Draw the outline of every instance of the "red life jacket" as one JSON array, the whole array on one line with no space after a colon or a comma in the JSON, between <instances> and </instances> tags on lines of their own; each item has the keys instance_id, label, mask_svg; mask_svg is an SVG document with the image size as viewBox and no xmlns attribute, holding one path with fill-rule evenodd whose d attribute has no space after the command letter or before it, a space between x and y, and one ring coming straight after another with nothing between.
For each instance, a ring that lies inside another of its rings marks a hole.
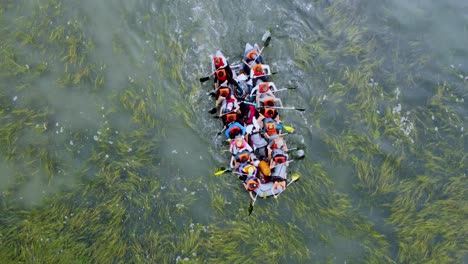
<instances>
[{"instance_id":1,"label":"red life jacket","mask_svg":"<svg viewBox=\"0 0 468 264\"><path fill-rule=\"evenodd\" d=\"M285 163L287 159L286 158L285 156L280 154L280 155L275 156L273 159L275 163L280 164Z\"/></svg>"},{"instance_id":2,"label":"red life jacket","mask_svg":"<svg viewBox=\"0 0 468 264\"><path fill-rule=\"evenodd\" d=\"M271 107L267 107L269 108L264 108L264 113L263 115L267 118L273 118L275 113L275 109Z\"/></svg>"},{"instance_id":3,"label":"red life jacket","mask_svg":"<svg viewBox=\"0 0 468 264\"><path fill-rule=\"evenodd\" d=\"M222 86L224 87L220 87L218 91L219 91L219 95L226 98L230 95L230 89L228 87Z\"/></svg>"},{"instance_id":4,"label":"red life jacket","mask_svg":"<svg viewBox=\"0 0 468 264\"><path fill-rule=\"evenodd\" d=\"M218 80L223 82L227 80L227 76L226 71L225 69L218 69L217 71L216 69L215 75L216 73L216 77Z\"/></svg>"},{"instance_id":5,"label":"red life jacket","mask_svg":"<svg viewBox=\"0 0 468 264\"><path fill-rule=\"evenodd\" d=\"M272 135L276 134L277 133L276 130L276 122L273 121L272 123L271 121L266 123L265 124L265 129L267 134L271 136Z\"/></svg>"},{"instance_id":6,"label":"red life jacket","mask_svg":"<svg viewBox=\"0 0 468 264\"><path fill-rule=\"evenodd\" d=\"M237 119L237 114L235 113L228 113L230 114L226 114L226 121L229 123L235 122Z\"/></svg>"},{"instance_id":7,"label":"red life jacket","mask_svg":"<svg viewBox=\"0 0 468 264\"><path fill-rule=\"evenodd\" d=\"M257 178L251 177L247 182L245 186L248 191L253 191L257 189L259 187L260 183L258 179Z\"/></svg>"},{"instance_id":8,"label":"red life jacket","mask_svg":"<svg viewBox=\"0 0 468 264\"><path fill-rule=\"evenodd\" d=\"M253 49L250 51L249 52L246 57L247 57L248 60L254 60L253 55L257 55L258 56L257 52Z\"/></svg>"},{"instance_id":9,"label":"red life jacket","mask_svg":"<svg viewBox=\"0 0 468 264\"><path fill-rule=\"evenodd\" d=\"M257 65L253 66L254 76L260 76L264 75L264 71L262 65L260 64L255 64Z\"/></svg>"},{"instance_id":10,"label":"red life jacket","mask_svg":"<svg viewBox=\"0 0 468 264\"><path fill-rule=\"evenodd\" d=\"M240 153L237 156L237 161L241 163L247 162L249 160L250 156L248 152L246 151L244 151Z\"/></svg>"},{"instance_id":11,"label":"red life jacket","mask_svg":"<svg viewBox=\"0 0 468 264\"><path fill-rule=\"evenodd\" d=\"M270 86L269 82L264 82L260 84L259 85L259 92L261 93L265 93L269 91L270 90Z\"/></svg>"},{"instance_id":12,"label":"red life jacket","mask_svg":"<svg viewBox=\"0 0 468 264\"><path fill-rule=\"evenodd\" d=\"M275 98L269 97L263 101L263 105L268 106L274 106Z\"/></svg>"},{"instance_id":13,"label":"red life jacket","mask_svg":"<svg viewBox=\"0 0 468 264\"><path fill-rule=\"evenodd\" d=\"M216 70L217 69L222 66L224 65L224 63L221 57L214 57L213 60Z\"/></svg>"}]
</instances>

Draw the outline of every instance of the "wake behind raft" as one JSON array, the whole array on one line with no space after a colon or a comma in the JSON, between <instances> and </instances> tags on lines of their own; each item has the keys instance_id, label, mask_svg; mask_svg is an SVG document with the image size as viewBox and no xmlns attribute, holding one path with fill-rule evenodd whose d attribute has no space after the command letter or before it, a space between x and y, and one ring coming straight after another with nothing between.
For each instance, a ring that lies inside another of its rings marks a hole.
<instances>
[{"instance_id":1,"label":"wake behind raft","mask_svg":"<svg viewBox=\"0 0 468 264\"><path fill-rule=\"evenodd\" d=\"M271 72L269 65L264 64L261 54L264 48L268 45L270 38L268 37L262 49L257 45L246 44L243 58L241 62L231 65L219 49L214 55L210 55L212 74L214 78L214 91L210 93L216 100L216 106L208 112L218 115L223 123L223 131L217 134L224 134L230 146L231 160L229 168L218 171L214 175L220 175L226 172L232 172L238 175L244 187L250 194L254 203L258 196L263 197L278 196L291 184L299 179L300 175L297 171L288 178L288 168L294 160L290 159L292 150L296 152L295 159L303 158L304 154L303 150L288 148L284 137L294 132L293 128L282 123L278 111L282 109L292 109L304 111L303 109L291 107L283 107L281 99L277 96L278 92L291 88L277 89L276 85L268 79L275 73ZM200 79L201 83L208 80L210 76ZM249 209L249 215L253 207L253 203Z\"/></svg>"}]
</instances>

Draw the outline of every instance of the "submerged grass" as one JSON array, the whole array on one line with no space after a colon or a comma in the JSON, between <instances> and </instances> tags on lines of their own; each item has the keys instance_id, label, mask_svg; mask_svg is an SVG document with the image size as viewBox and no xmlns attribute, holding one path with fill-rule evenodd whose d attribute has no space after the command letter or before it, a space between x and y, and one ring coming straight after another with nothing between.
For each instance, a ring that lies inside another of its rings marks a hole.
<instances>
[{"instance_id":1,"label":"submerged grass","mask_svg":"<svg viewBox=\"0 0 468 264\"><path fill-rule=\"evenodd\" d=\"M344 1L337 1L328 7L325 14L332 22L309 42L292 42L296 66L310 69L312 74L321 73L325 97L309 99L314 112L304 118L319 127L331 120L332 124L321 136L334 162L347 165L353 170L352 182L364 201L385 211L385 221L392 231L385 231L362 213L361 202L338 191L334 180L320 163L307 159L297 167L302 173L301 181L276 199L258 199L252 217L246 216L249 199L235 177L214 177L180 174L177 161L162 153L171 130L171 122L177 119L196 132L199 125L194 117L198 108L169 98L181 98L190 102L202 88L192 84L185 73L190 48L165 35L152 37L140 56L153 58L149 64L127 56L129 49L126 42L114 34L112 40L113 55L128 59L138 72L118 87L108 87L106 81L106 64L94 60L95 44L87 32L87 19L76 16L66 20L68 0L42 0L35 3L32 16L15 16L12 23L7 23L6 12L21 13L21 3L7 1L0 9L1 38L0 89L0 155L15 172L15 182L2 189L0 196L0 261L7 263L90 263L132 262L143 263L258 263L309 263L363 262L370 263L450 263L460 261L467 252L467 166L465 118L455 107L466 95L466 82L438 84L425 104L413 107L404 105L398 97L401 87L418 84L413 68L427 61L427 55L421 53L418 42L413 44L414 64L407 65L408 75L404 78L384 67L388 60L399 60L380 56L379 39L362 26L362 18ZM75 129L65 135L61 131L60 109L52 104L33 98L42 78L54 80L50 92L73 92L97 99L93 109L103 117L94 127ZM40 196L42 203L34 206L22 201L27 184L36 178L62 191ZM207 219L196 219L195 206L209 211ZM71 184L64 184L68 177L74 179ZM463 74L449 69L450 74Z\"/></svg>"},{"instance_id":2,"label":"submerged grass","mask_svg":"<svg viewBox=\"0 0 468 264\"><path fill-rule=\"evenodd\" d=\"M314 71L330 73L324 78L326 101L313 101L317 113L311 117L318 126L325 121L324 107L334 107L343 118L335 121L340 129L323 136L335 162L346 162L354 168L354 181L361 193L373 197L375 205L385 208L390 217L386 220L393 228L393 234L387 234L398 237L396 243L390 242L398 251L393 261L405 263L446 263L461 262L467 251L467 244L463 237L468 233L465 228L455 228L466 224L466 134L464 130L466 119L454 103L463 102L461 98L467 95L453 87L466 86L464 82L450 85L446 82L435 85L432 96L420 106L405 106L399 99L400 87L418 85L414 72L422 65L412 64L407 67L406 79L398 78L399 72L386 71L382 66L386 59L380 56L375 38L363 28L355 29L360 22L346 16L328 27L328 35L320 35L309 43L296 46L299 67L303 60L314 60ZM412 43L413 50L410 56L423 65L428 65L427 54L421 54L421 43ZM352 13L343 11L346 5L335 4L328 9L330 15L335 16ZM340 67L339 63L351 55L355 60L354 66ZM369 245L367 259L377 263L375 249ZM391 201L382 203L377 201Z\"/></svg>"}]
</instances>

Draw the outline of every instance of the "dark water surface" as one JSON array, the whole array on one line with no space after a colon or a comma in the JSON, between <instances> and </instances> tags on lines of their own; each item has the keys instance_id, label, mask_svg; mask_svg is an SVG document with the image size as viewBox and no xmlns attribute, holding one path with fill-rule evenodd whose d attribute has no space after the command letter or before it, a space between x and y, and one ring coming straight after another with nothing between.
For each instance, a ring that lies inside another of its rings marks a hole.
<instances>
[{"instance_id":1,"label":"dark water surface","mask_svg":"<svg viewBox=\"0 0 468 264\"><path fill-rule=\"evenodd\" d=\"M466 138L468 78L468 2L462 0L440 1L223 1L111 1L24 0L20 1L0 1L0 241L0 263L394 263L468 263L468 195ZM306 159L291 164L290 169L301 173L301 179L277 199L258 199L252 216L247 216L249 198L234 175L213 176L214 171L228 163L227 147L217 135L222 125L207 112L214 104L206 93L211 90L211 81L202 84L197 80L211 72L209 56L220 48L231 62L240 60L246 42L261 44L261 37L267 31L271 31L271 45L263 51L264 59L277 74L271 78L279 88L294 84L299 88L281 94L283 105L307 108L305 112L281 111L283 122L296 128L297 133L288 137L288 145L305 148Z\"/></svg>"}]
</instances>

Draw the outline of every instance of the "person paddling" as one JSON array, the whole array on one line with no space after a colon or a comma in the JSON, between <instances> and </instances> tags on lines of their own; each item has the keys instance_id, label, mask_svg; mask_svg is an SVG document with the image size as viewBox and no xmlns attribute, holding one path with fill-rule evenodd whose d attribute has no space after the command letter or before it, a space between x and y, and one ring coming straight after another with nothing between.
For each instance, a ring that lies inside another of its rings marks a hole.
<instances>
[{"instance_id":1,"label":"person paddling","mask_svg":"<svg viewBox=\"0 0 468 264\"><path fill-rule=\"evenodd\" d=\"M288 148L286 143L283 137L277 134L274 135L270 136L269 142L267 147L268 153L268 158L271 162L272 156L272 154L277 152L278 151L288 152Z\"/></svg>"},{"instance_id":2,"label":"person paddling","mask_svg":"<svg viewBox=\"0 0 468 264\"><path fill-rule=\"evenodd\" d=\"M282 124L277 123L274 119L270 118L264 118L263 121L263 129L265 133L265 136L269 139L274 136L280 133L281 133L281 129L283 128Z\"/></svg>"},{"instance_id":3,"label":"person paddling","mask_svg":"<svg viewBox=\"0 0 468 264\"><path fill-rule=\"evenodd\" d=\"M232 97L224 101L220 109L219 116L222 118L223 124L226 128L229 124L238 120L239 108L240 108L238 103L236 99Z\"/></svg>"},{"instance_id":4,"label":"person paddling","mask_svg":"<svg viewBox=\"0 0 468 264\"><path fill-rule=\"evenodd\" d=\"M287 153L282 149L272 149L271 156L270 164L270 168L274 169L277 165L282 164L286 166L289 166L289 163L287 163L289 157Z\"/></svg>"},{"instance_id":5,"label":"person paddling","mask_svg":"<svg viewBox=\"0 0 468 264\"><path fill-rule=\"evenodd\" d=\"M233 167L237 168L238 166L238 162L245 162L239 158L239 153L246 151L248 153L249 157L245 161L249 160L252 158L250 156L252 152L253 154L253 150L252 148L244 138L240 135L239 135L231 142L229 150L230 151L232 155L230 165L231 163L231 167Z\"/></svg>"},{"instance_id":6,"label":"person paddling","mask_svg":"<svg viewBox=\"0 0 468 264\"><path fill-rule=\"evenodd\" d=\"M232 84L236 84L235 80L233 78L233 74L232 70L229 65L229 64L224 56L215 56L214 58L213 56L214 76L215 74L214 87L215 89L221 84L227 81L227 82Z\"/></svg>"},{"instance_id":7,"label":"person paddling","mask_svg":"<svg viewBox=\"0 0 468 264\"><path fill-rule=\"evenodd\" d=\"M255 95L255 98L259 97L260 95L267 94L271 96L276 96L272 93L278 90L274 82L263 82L261 83L260 83L253 88L250 94L250 96L252 99Z\"/></svg>"},{"instance_id":8,"label":"person paddling","mask_svg":"<svg viewBox=\"0 0 468 264\"><path fill-rule=\"evenodd\" d=\"M253 48L249 43L248 45L247 43L246 47L251 47L251 48L246 49L242 60L243 64L244 62L243 69L246 74L250 74L250 70L252 66L252 65L256 64L261 63L263 62L262 58L260 54L263 49L263 47L260 51L258 44L254 44Z\"/></svg>"},{"instance_id":9,"label":"person paddling","mask_svg":"<svg viewBox=\"0 0 468 264\"><path fill-rule=\"evenodd\" d=\"M259 115L257 119L258 124L261 124L261 128L265 127L263 125L266 118L271 119L275 121L277 125L274 127L277 129L282 127L280 118L279 114L274 107L261 107L259 110Z\"/></svg>"},{"instance_id":10,"label":"person paddling","mask_svg":"<svg viewBox=\"0 0 468 264\"><path fill-rule=\"evenodd\" d=\"M270 69L268 65L265 65L260 63L253 66L250 75L252 82L253 87L255 87L256 86L258 81L260 80L263 82L268 82L267 73L269 74L270 73Z\"/></svg>"},{"instance_id":11,"label":"person paddling","mask_svg":"<svg viewBox=\"0 0 468 264\"><path fill-rule=\"evenodd\" d=\"M246 149L244 149L240 151L235 155L233 156L234 158L234 164L230 164L235 166L233 168L236 170L240 167L247 165L254 165L258 162L254 154Z\"/></svg>"},{"instance_id":12,"label":"person paddling","mask_svg":"<svg viewBox=\"0 0 468 264\"><path fill-rule=\"evenodd\" d=\"M249 131L252 129L253 123L259 115L254 105L243 102L240 105L240 111L242 119L246 128L246 130L250 130Z\"/></svg>"},{"instance_id":13,"label":"person paddling","mask_svg":"<svg viewBox=\"0 0 468 264\"><path fill-rule=\"evenodd\" d=\"M229 70L231 70L228 63L226 59L223 55L219 56L214 56L213 59L213 64L215 68L215 70L229 67Z\"/></svg>"},{"instance_id":14,"label":"person paddling","mask_svg":"<svg viewBox=\"0 0 468 264\"><path fill-rule=\"evenodd\" d=\"M253 129L250 130L247 135L248 139L247 140L253 147L256 157L262 160L266 160L268 157L268 153L267 148L268 142L265 138L257 122L255 120L252 125Z\"/></svg>"},{"instance_id":15,"label":"person paddling","mask_svg":"<svg viewBox=\"0 0 468 264\"><path fill-rule=\"evenodd\" d=\"M243 126L238 122L233 122L228 125L225 131L225 135L227 139L233 139L237 136L240 135L243 137L245 136L246 132L245 127Z\"/></svg>"}]
</instances>

